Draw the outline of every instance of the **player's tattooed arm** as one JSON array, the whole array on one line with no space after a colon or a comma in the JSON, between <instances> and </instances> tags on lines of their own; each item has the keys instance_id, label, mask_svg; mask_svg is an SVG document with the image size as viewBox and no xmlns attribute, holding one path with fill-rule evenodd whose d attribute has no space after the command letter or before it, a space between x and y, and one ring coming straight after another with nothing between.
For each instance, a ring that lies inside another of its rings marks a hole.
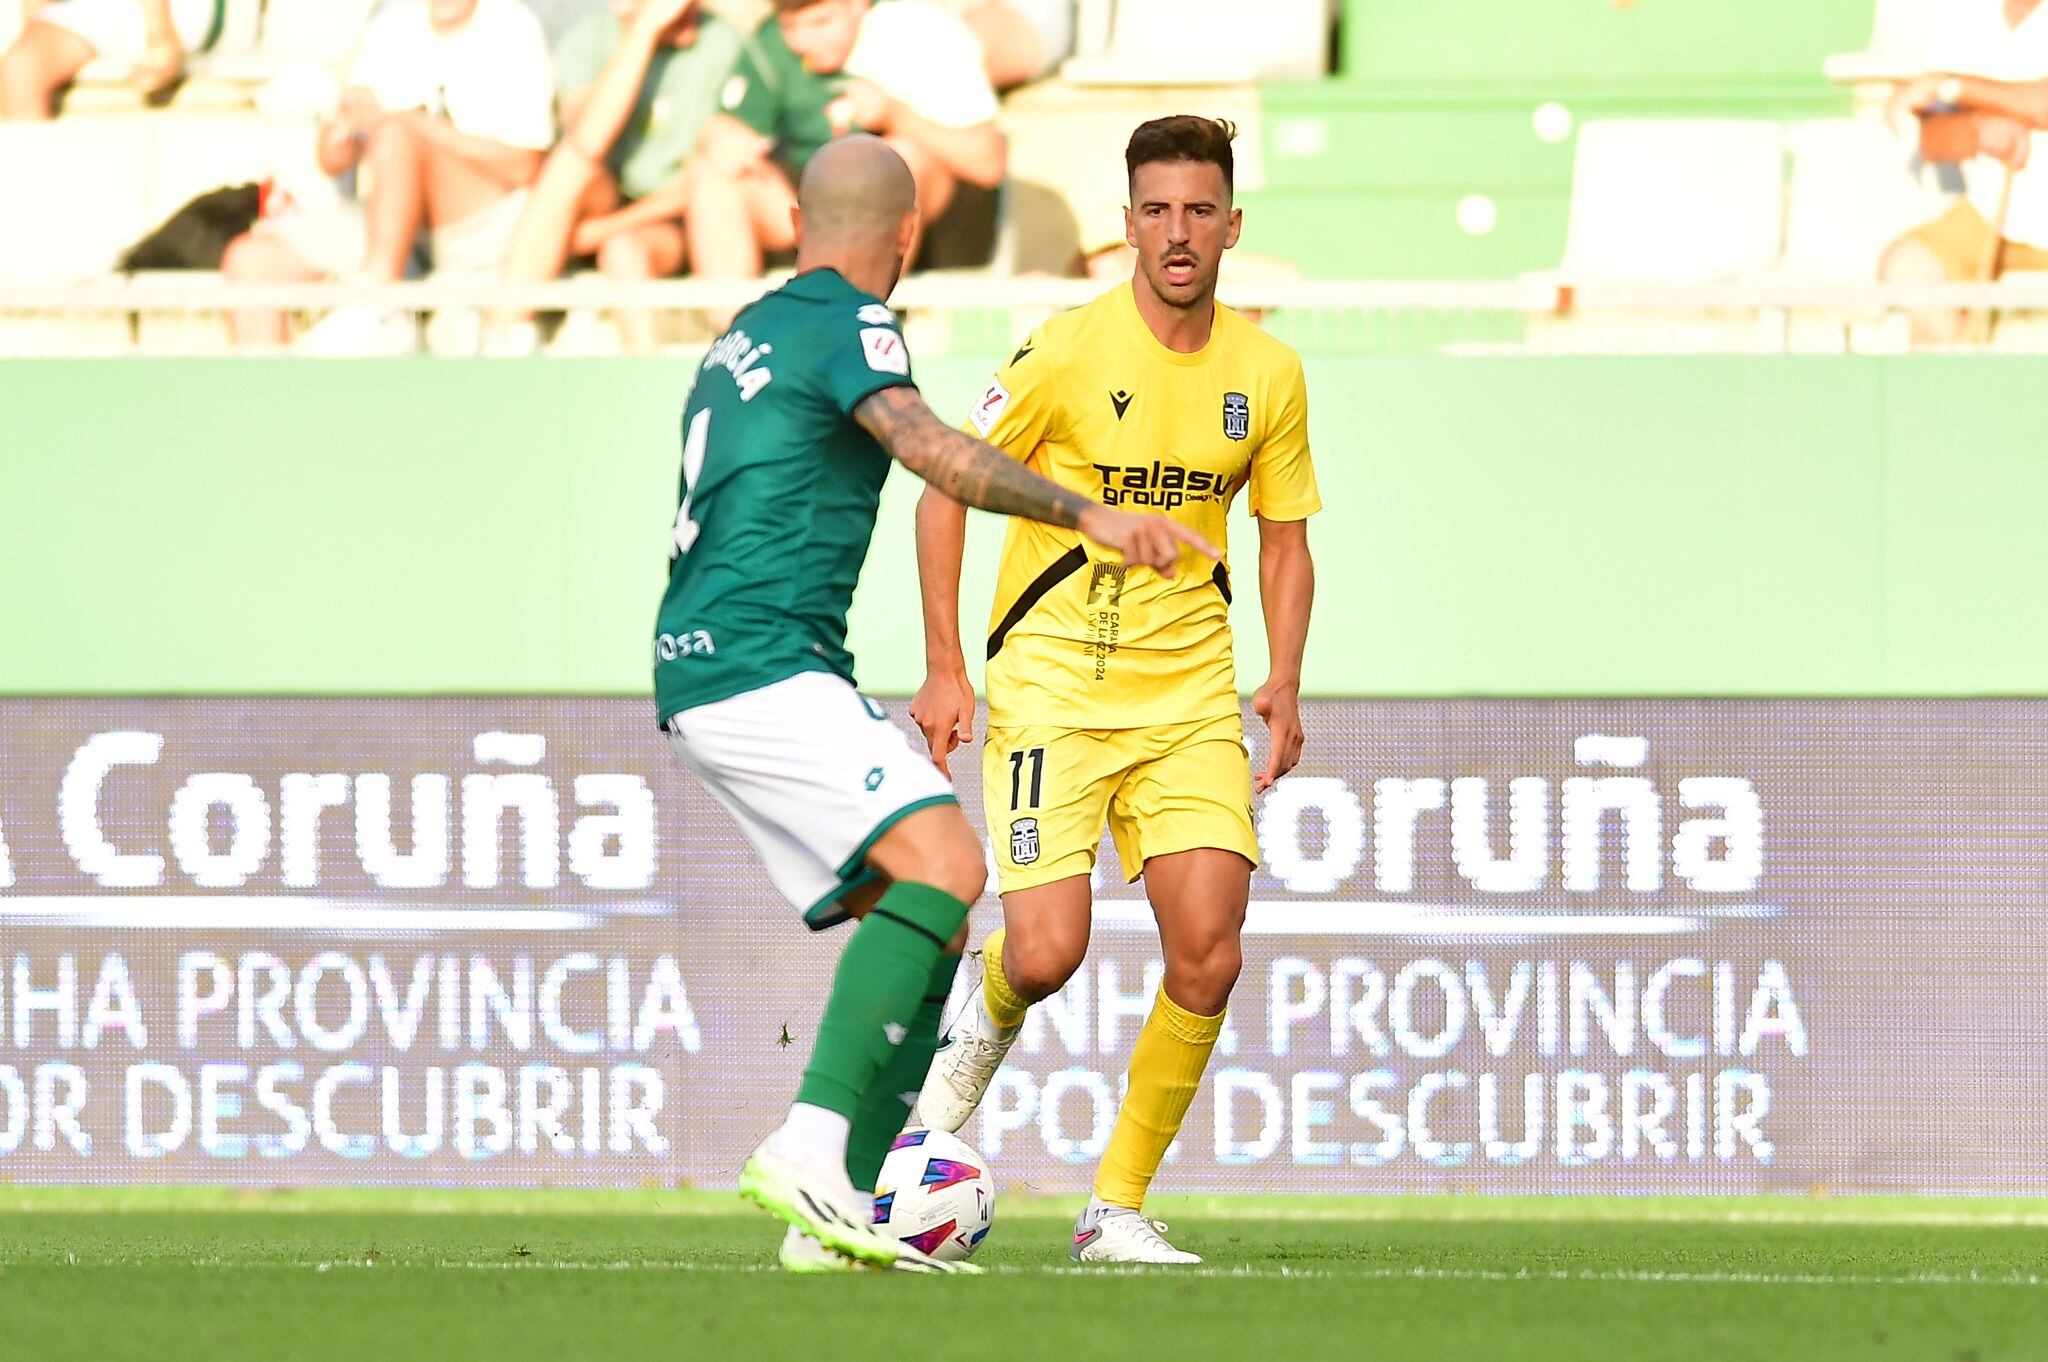
<instances>
[{"instance_id":1,"label":"player's tattooed arm","mask_svg":"<svg viewBox=\"0 0 2048 1362\"><path fill-rule=\"evenodd\" d=\"M1040 476L997 449L944 423L927 405L914 387L896 386L875 393L857 405L855 417L897 461L953 499L988 511L1027 518L1076 529L1094 503L1083 495Z\"/></svg>"}]
</instances>

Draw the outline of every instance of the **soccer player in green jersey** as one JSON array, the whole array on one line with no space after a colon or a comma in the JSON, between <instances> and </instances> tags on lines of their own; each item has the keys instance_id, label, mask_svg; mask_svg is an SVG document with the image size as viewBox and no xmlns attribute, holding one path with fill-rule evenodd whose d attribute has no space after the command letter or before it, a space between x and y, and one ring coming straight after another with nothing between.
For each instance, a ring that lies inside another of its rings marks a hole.
<instances>
[{"instance_id":1,"label":"soccer player in green jersey","mask_svg":"<svg viewBox=\"0 0 2048 1362\"><path fill-rule=\"evenodd\" d=\"M660 720L678 757L719 797L759 852L772 881L816 929L855 917L794 1107L744 1165L740 1191L793 1227L782 1254L787 1267L939 1266L870 1228L874 1177L926 1076L972 903L984 888L985 856L943 773L854 688L845 621L892 458L963 503L1073 528L1131 562L1171 574L1184 551L1218 557L1204 537L1167 519L1116 511L1044 479L933 415L915 388L903 336L887 304L917 230L914 180L900 156L865 134L832 142L808 163L798 190L796 278L743 310L706 355L683 414L683 466L669 583L658 615L654 680Z\"/></svg>"}]
</instances>

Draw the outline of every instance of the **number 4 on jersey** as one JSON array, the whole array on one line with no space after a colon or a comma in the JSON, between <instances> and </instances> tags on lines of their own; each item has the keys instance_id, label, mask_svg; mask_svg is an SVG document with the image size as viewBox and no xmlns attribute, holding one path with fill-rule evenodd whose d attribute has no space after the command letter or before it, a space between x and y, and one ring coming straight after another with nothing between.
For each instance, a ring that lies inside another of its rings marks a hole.
<instances>
[{"instance_id":1,"label":"number 4 on jersey","mask_svg":"<svg viewBox=\"0 0 2048 1362\"><path fill-rule=\"evenodd\" d=\"M705 459L711 411L708 407L699 411L691 421L686 436L683 459L683 495L673 528L670 556L673 560L687 554L699 535L701 526L691 518L692 502Z\"/></svg>"}]
</instances>

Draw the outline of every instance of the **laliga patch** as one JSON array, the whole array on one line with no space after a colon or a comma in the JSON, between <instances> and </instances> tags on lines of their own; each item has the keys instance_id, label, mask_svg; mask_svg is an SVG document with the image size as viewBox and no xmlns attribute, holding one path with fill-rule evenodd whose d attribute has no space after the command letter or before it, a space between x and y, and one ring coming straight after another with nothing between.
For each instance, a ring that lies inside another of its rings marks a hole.
<instances>
[{"instance_id":1,"label":"laliga patch","mask_svg":"<svg viewBox=\"0 0 2048 1362\"><path fill-rule=\"evenodd\" d=\"M897 318L891 309L880 303L870 303L862 306L855 315L861 322L872 325L893 327L897 323Z\"/></svg>"},{"instance_id":2,"label":"laliga patch","mask_svg":"<svg viewBox=\"0 0 2048 1362\"><path fill-rule=\"evenodd\" d=\"M861 331L861 341L867 364L873 371L903 375L909 374L909 357L902 336L894 329L883 327L869 327Z\"/></svg>"},{"instance_id":3,"label":"laliga patch","mask_svg":"<svg viewBox=\"0 0 2048 1362\"><path fill-rule=\"evenodd\" d=\"M971 411L970 420L975 429L984 437L988 436L1006 408L1012 396L999 380L993 380Z\"/></svg>"},{"instance_id":4,"label":"laliga patch","mask_svg":"<svg viewBox=\"0 0 2048 1362\"><path fill-rule=\"evenodd\" d=\"M1011 831L1010 852L1013 863L1019 866L1026 866L1035 863L1041 853L1038 822L1035 818L1025 817L1014 820Z\"/></svg>"},{"instance_id":5,"label":"laliga patch","mask_svg":"<svg viewBox=\"0 0 2048 1362\"><path fill-rule=\"evenodd\" d=\"M1249 404L1246 395L1236 392L1226 392L1223 401L1223 429L1228 439L1242 442L1248 438L1249 420Z\"/></svg>"}]
</instances>

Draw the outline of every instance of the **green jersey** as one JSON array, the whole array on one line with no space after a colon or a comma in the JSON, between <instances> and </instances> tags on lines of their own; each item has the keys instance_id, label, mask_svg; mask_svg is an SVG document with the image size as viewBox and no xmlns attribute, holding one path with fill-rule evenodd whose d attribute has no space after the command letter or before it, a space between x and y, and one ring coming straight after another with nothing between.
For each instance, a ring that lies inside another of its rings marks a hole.
<instances>
[{"instance_id":1,"label":"green jersey","mask_svg":"<svg viewBox=\"0 0 2048 1362\"><path fill-rule=\"evenodd\" d=\"M760 25L722 90L721 109L774 143L771 155L796 178L812 156L837 134L827 110L851 82L851 73L816 74L789 48L776 19L772 16Z\"/></svg>"},{"instance_id":2,"label":"green jersey","mask_svg":"<svg viewBox=\"0 0 2048 1362\"><path fill-rule=\"evenodd\" d=\"M683 465L668 584L656 624L654 680L659 720L809 671L829 671L853 680L853 658L846 648L847 614L872 535L890 456L851 416L861 401L884 388L913 385L908 354L895 316L887 306L830 270L812 270L750 305L709 349L682 414Z\"/></svg>"},{"instance_id":3,"label":"green jersey","mask_svg":"<svg viewBox=\"0 0 2048 1362\"><path fill-rule=\"evenodd\" d=\"M656 49L641 84L632 113L605 158L625 199L642 199L675 179L696 143L704 123L718 110L718 101L746 40L738 29L708 14L701 17L695 41L682 50L664 42ZM556 63L564 93L580 93L591 88L624 39L621 21L610 8L591 11L565 33L556 51Z\"/></svg>"}]
</instances>

